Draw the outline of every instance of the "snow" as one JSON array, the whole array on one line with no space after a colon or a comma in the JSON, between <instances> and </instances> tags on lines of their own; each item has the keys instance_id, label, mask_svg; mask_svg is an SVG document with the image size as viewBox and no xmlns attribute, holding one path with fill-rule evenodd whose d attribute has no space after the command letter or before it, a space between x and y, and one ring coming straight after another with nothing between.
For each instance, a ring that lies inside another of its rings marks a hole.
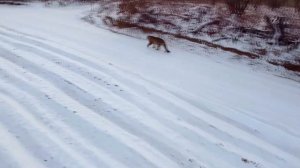
<instances>
[{"instance_id":1,"label":"snow","mask_svg":"<svg viewBox=\"0 0 300 168\"><path fill-rule=\"evenodd\" d=\"M299 132L300 104L300 83L276 76L262 70L255 70L245 63L233 60L231 54L216 50L207 53L207 49L199 48L200 55L188 51L174 45L169 46L171 54L145 47L147 43L144 39L137 39L113 33L84 22L81 18L88 13L90 6L51 7L47 8L39 4L18 7L0 6L0 161L4 167L108 167L121 168L125 167L196 168L244 167L277 168L285 167L297 168L300 163L300 136Z\"/></svg>"}]
</instances>

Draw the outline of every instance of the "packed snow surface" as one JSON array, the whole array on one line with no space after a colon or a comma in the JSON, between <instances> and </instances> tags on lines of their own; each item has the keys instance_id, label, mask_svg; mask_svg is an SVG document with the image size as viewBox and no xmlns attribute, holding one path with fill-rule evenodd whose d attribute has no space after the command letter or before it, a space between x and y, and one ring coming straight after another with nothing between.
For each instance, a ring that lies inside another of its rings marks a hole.
<instances>
[{"instance_id":1,"label":"packed snow surface","mask_svg":"<svg viewBox=\"0 0 300 168\"><path fill-rule=\"evenodd\" d=\"M0 158L1 168L17 167L28 168L58 167L103 168L250 168L300 168L300 84L294 81L276 76L262 70L255 70L250 66L231 57L230 53L199 48L203 54L198 55L173 45L168 47L173 53L169 54L146 47L146 40L128 37L95 27L81 19L89 11L89 6L76 6L61 8L55 7L47 8L37 4L18 7L0 6Z\"/></svg>"}]
</instances>

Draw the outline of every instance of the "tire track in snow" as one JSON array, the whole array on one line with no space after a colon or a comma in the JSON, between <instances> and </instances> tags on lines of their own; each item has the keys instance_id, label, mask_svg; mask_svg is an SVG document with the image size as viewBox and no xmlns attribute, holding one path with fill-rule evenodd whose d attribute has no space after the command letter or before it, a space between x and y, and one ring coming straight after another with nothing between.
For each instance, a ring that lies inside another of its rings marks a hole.
<instances>
[{"instance_id":1,"label":"tire track in snow","mask_svg":"<svg viewBox=\"0 0 300 168\"><path fill-rule=\"evenodd\" d=\"M172 139L169 139L164 145L160 145L158 149L165 147L163 146L168 146L167 142L170 141L172 141ZM191 158L187 157L187 158L179 162L181 164L182 162L183 164L185 160L186 161L188 165L189 162L187 161ZM196 157L200 157L204 155L202 154L200 154L200 152L197 153L199 153L198 156ZM174 160L182 159L182 157L176 157L176 159ZM175 156L173 151L172 157L175 157L176 155ZM212 144L212 147L215 147L215 144ZM203 137L199 137L201 138L197 138L200 139L205 138ZM133 128L129 129L126 130L130 130L129 131L133 129ZM212 155L211 153L211 157L215 157ZM190 130L186 130L184 131L188 131ZM192 134L196 134L195 132ZM154 135L158 135L156 134L158 133L154 134ZM190 148L190 150L194 150L192 149ZM127 119L125 120L128 120L128 116ZM140 135L138 136L141 136L141 132ZM123 124L122 127L124 126ZM162 128L161 126L160 129ZM149 132L151 131L146 131ZM184 134L187 135L189 134ZM74 97L73 95L72 97ZM149 104L148 106L150 106ZM136 120L135 122L137 122ZM130 123L129 121L128 123ZM152 122L151 124L153 124ZM159 124L158 122L157 124ZM151 126L150 124L149 126ZM164 151L163 149L162 151Z\"/></svg>"},{"instance_id":2,"label":"tire track in snow","mask_svg":"<svg viewBox=\"0 0 300 168\"><path fill-rule=\"evenodd\" d=\"M90 162L86 160L82 157L76 154L72 148L68 148L68 145L65 143L60 139L53 135L53 132L48 128L47 128L38 120L28 111L22 107L19 103L15 101L10 97L7 97L7 95L5 101L9 100L10 102L7 103L11 104L15 109L14 111L22 118L25 120L23 121L31 124L29 125L31 125L41 133L40 136L46 135L45 137L55 144L54 146L57 146L62 149L62 151L68 153L66 154L70 156L76 160L77 160L79 165L83 166L94 167L96 167L88 163ZM2 98L4 97L3 95Z\"/></svg>"},{"instance_id":3,"label":"tire track in snow","mask_svg":"<svg viewBox=\"0 0 300 168\"><path fill-rule=\"evenodd\" d=\"M80 167L90 167L92 168L96 166L94 166L80 156L75 153L71 148L68 148L66 144L56 137L46 128L29 113L31 112L26 111L21 105L16 102L11 98L0 94L0 98L4 100L5 102L13 107L14 107L14 111L21 117L32 125L36 130L41 133L40 136L45 136L63 150L62 151L67 153L70 156L76 160L78 165L80 165ZM19 146L23 146L15 140L14 141L13 137L6 134L4 130L2 133L7 136L2 136L8 138L7 140L13 141L12 145L10 145L4 140L4 144L3 145L9 146L13 146L15 145L17 149L15 153L13 153L13 156L17 156L18 157L17 161L21 163L22 167L25 163L29 163L31 165L28 167L40 167L42 168L46 166L40 165L38 160L33 159L32 155L27 152L26 152ZM15 151L14 149L10 149L9 151Z\"/></svg>"},{"instance_id":4,"label":"tire track in snow","mask_svg":"<svg viewBox=\"0 0 300 168\"><path fill-rule=\"evenodd\" d=\"M208 138L208 135L210 134L204 133L201 131L197 131L197 130L193 133L199 133L200 132L202 136L201 138ZM210 138L208 139L212 140L212 142L218 143L218 140L215 140L215 138ZM252 156L252 157L249 158L253 158L253 157L253 155L246 154L246 156ZM189 127L185 125L182 126L185 126L187 128ZM232 146L230 143L228 146ZM267 165L269 164L264 163ZM177 129L180 130L180 128ZM240 157L236 158L239 159L239 158ZM190 129L193 130L195 129ZM241 152L244 153L246 152ZM234 151L233 153L235 153Z\"/></svg>"},{"instance_id":5,"label":"tire track in snow","mask_svg":"<svg viewBox=\"0 0 300 168\"><path fill-rule=\"evenodd\" d=\"M173 101L176 102L178 101ZM164 93L164 95L165 95L165 94Z\"/></svg>"},{"instance_id":6,"label":"tire track in snow","mask_svg":"<svg viewBox=\"0 0 300 168\"><path fill-rule=\"evenodd\" d=\"M22 83L24 89L25 88L28 93L23 92L19 88L21 87L13 87L10 85L5 85L0 83L0 94L1 92L1 88L5 88L5 94L21 102L20 98L21 99L31 100L29 101L23 101L22 105L29 109L35 117L40 119L43 124L50 128L53 132L57 136L61 137L61 139L69 140L68 144L72 144L73 148L82 148L76 151L82 151L80 155L87 156L91 153L96 156L90 158L95 162L100 162L96 166L107 167L114 167L123 168L127 167L117 160L112 158L111 156L105 154L106 152L101 149L93 144L92 145L90 140L86 138L86 135L82 135L78 133L70 126L66 124L65 118L69 117L61 118L59 113L64 113L65 109L61 106L61 110L51 103L51 105L46 104L45 101L52 101L43 95L44 94L37 95L34 90L24 87L24 83ZM75 115L71 112L70 113L71 115ZM30 95L36 95L34 97Z\"/></svg>"},{"instance_id":7,"label":"tire track in snow","mask_svg":"<svg viewBox=\"0 0 300 168\"><path fill-rule=\"evenodd\" d=\"M26 120L16 113L14 108L7 105L9 103L6 103L6 106L2 106L0 115L1 119L1 123L9 130L22 145L25 148L31 153L32 157L34 157L38 160L43 162L46 167L65 167L63 166L72 167L79 167L79 164L75 164L70 156L49 139L49 138L34 127ZM2 94L15 100L15 98L9 96L6 92L1 89L0 92ZM20 166L24 168L24 164Z\"/></svg>"},{"instance_id":8,"label":"tire track in snow","mask_svg":"<svg viewBox=\"0 0 300 168\"><path fill-rule=\"evenodd\" d=\"M203 134L206 135L208 134Z\"/></svg>"},{"instance_id":9,"label":"tire track in snow","mask_svg":"<svg viewBox=\"0 0 300 168\"><path fill-rule=\"evenodd\" d=\"M18 83L22 83L22 88L27 89L25 90L32 94L38 97L37 98L41 100L46 99L51 102L49 102L49 105L53 107L54 107L54 109L58 110L57 112L53 110L52 113L56 113L56 115L62 115L65 117L61 117L64 123L67 123L72 127L78 129L78 131L82 131L79 133L85 133L80 136L87 138L97 146L102 146L98 144L103 144L103 146L107 145L107 148L112 148L116 147L120 150L119 153L123 153L125 156L130 157L130 153L124 153L120 151L125 150L127 149L115 143L111 143L116 141L110 138L106 138L102 136L98 139L94 137L95 133L100 134L105 134L105 132L101 132L96 130L92 127L91 126L87 127L85 122L79 119L76 119L76 116L70 111L66 114L60 114L62 113L66 113L66 110L64 106L57 107L57 104L51 100L49 100L47 99L49 98L45 98L43 93L40 93L40 96L36 95L39 95L39 91L36 91L34 88L27 85L26 82L22 81L19 80L14 77L11 76L13 75L3 74L11 77L13 82L14 81ZM113 161L115 162L109 164L115 165L118 167L123 167L121 166L116 163L119 161ZM88 142L84 141L84 145L89 146ZM145 167L146 161L144 161L144 166L141 165L141 167ZM137 163L133 162L135 166L140 165ZM111 153L117 158L115 155L119 155L116 153ZM131 167L134 165L129 165L125 167ZM102 153L109 153L109 151L106 151ZM156 167L153 165L149 166L147 167ZM32 103L35 100L31 100ZM66 133L70 134L70 131ZM69 123L70 121L73 123ZM137 158L139 157L134 156ZM90 149L93 150L93 148ZM105 142L102 141L107 141Z\"/></svg>"},{"instance_id":10,"label":"tire track in snow","mask_svg":"<svg viewBox=\"0 0 300 168\"><path fill-rule=\"evenodd\" d=\"M189 150L193 151L193 150L197 152L197 150L193 149L195 148L190 147ZM182 160L185 161L189 164L190 161L189 160L188 162L189 158L184 159L186 160ZM198 157L203 156L203 155L198 154ZM38 59L35 57L33 58L31 59ZM179 157L175 159L177 159L177 160L181 158ZM184 143L180 144L182 145L186 144ZM220 160L217 162L222 162ZM198 144L194 144L192 145L196 145ZM159 124L161 123L156 123ZM160 129L162 128L161 126ZM208 152L210 151L205 151ZM162 145L161 147L163 147ZM151 126L151 125L150 124L150 126ZM178 136L179 136L179 135L178 134ZM171 141L171 140L170 139L170 141ZM166 143L166 145L167 145L167 144ZM159 148L158 147L158 149L159 149ZM200 152L198 152L198 153L199 153ZM174 157L174 156L173 155L173 157ZM181 162L180 163L181 165ZM225 164L225 163L224 162L224 164Z\"/></svg>"},{"instance_id":11,"label":"tire track in snow","mask_svg":"<svg viewBox=\"0 0 300 168\"><path fill-rule=\"evenodd\" d=\"M70 108L73 111L81 111L85 113L78 113L81 117L89 123L101 130L106 131L104 128L109 129L108 133L115 137L129 147L138 152L142 156L146 158L154 163L163 163L172 167L177 167L178 165L171 161L165 156L160 154L157 150L153 148L148 144L141 140L137 137L130 134L126 131L114 124L109 121L88 108L84 106L79 102L73 100L68 96L64 95L62 90L58 90L49 83L44 81L44 83L48 83L47 86L42 86L47 94L54 99L58 98L57 102L61 102L66 108ZM31 84L38 88L43 84L42 79L39 84L33 83L31 81ZM21 61L13 60L22 64L27 61ZM10 57L5 57L11 59L14 55L10 55ZM59 93L59 96L55 95ZM90 115L86 115L87 112ZM159 167L161 165L156 165Z\"/></svg>"},{"instance_id":12,"label":"tire track in snow","mask_svg":"<svg viewBox=\"0 0 300 168\"><path fill-rule=\"evenodd\" d=\"M4 75L14 79L12 81L12 82L17 81L17 83L22 83L22 86L19 86L19 88L27 88L24 90L29 90L29 91L34 93L34 87L37 87L35 86L31 87L31 90L27 85L25 81L21 81L14 77L12 76L14 75L10 74L5 73ZM109 143L117 141L108 137L109 138L102 137L102 138L107 141L103 144L107 144L109 148L114 147L119 148L120 151L115 151L121 153L122 150L129 150L121 146L117 143L109 144ZM76 127L81 127L86 128L86 132L87 131L91 129L94 130L94 126L88 127L84 126L85 123L90 123L88 122L82 118L81 119L83 120L75 120L73 116L74 121L79 121L77 122L81 124ZM85 113L86 111L74 108L73 109L67 109L65 104L61 104L62 110L68 110L72 112L72 111L76 109L79 112ZM34 82L39 83L39 81L33 79L36 79L32 77L30 77L29 80L31 80ZM51 93L55 93L54 92L50 92L50 93L46 91L43 95L49 93L49 96L52 97ZM127 157L131 156L130 153L126 153L126 152L123 154ZM108 132L109 129L100 129L104 131L101 132ZM92 134L90 135L84 135L93 139ZM47 89L46 87L42 86L41 90L43 90ZM98 133L100 132L95 130L93 134ZM132 160L131 162L135 163L137 165L139 165L137 161L136 163ZM139 158L138 155L135 155L134 158ZM146 160L142 162L145 164L148 162ZM53 96L52 100L55 100L55 96ZM22 78L21 74L17 77ZM84 132L85 130L83 129L80 131ZM152 166L148 166L151 167L155 167L153 164ZM98 120L98 122L101 122L101 120ZM18 74L16 73L13 74L16 75ZM117 153L113 153L116 155L117 155ZM133 167L131 166L133 165L129 166L127 167ZM7 63L9 64L8 65L13 65L11 64ZM96 117L92 117L90 118L94 118ZM69 116L66 117L70 117L70 114ZM101 142L101 139L97 139L100 140ZM3 60L2 62L4 62ZM10 66L12 67L14 66ZM12 71L11 69L10 71ZM33 91L32 89L33 87ZM59 100L58 102L60 102ZM87 118L86 116L85 118ZM97 120L97 117L96 118ZM127 155L129 156L126 156Z\"/></svg>"},{"instance_id":13,"label":"tire track in snow","mask_svg":"<svg viewBox=\"0 0 300 168\"><path fill-rule=\"evenodd\" d=\"M14 161L17 162L19 167L21 167L25 164L30 167L34 167L43 168L45 167L41 162L37 160L29 154L29 152L25 149L23 147L15 138L14 136L10 134L4 126L0 123L0 135L1 139L0 144L9 154L12 158L15 158ZM9 147L13 147L13 149L12 149Z\"/></svg>"},{"instance_id":14,"label":"tire track in snow","mask_svg":"<svg viewBox=\"0 0 300 168\"><path fill-rule=\"evenodd\" d=\"M189 158L185 159L188 160L188 159ZM213 145L214 145L214 144L213 143Z\"/></svg>"}]
</instances>

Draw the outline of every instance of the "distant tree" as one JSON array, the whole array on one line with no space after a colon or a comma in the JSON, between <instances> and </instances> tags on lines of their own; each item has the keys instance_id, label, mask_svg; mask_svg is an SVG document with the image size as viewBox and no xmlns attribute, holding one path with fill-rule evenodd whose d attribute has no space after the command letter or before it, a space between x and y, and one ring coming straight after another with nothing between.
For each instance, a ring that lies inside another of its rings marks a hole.
<instances>
[{"instance_id":1,"label":"distant tree","mask_svg":"<svg viewBox=\"0 0 300 168\"><path fill-rule=\"evenodd\" d=\"M232 14L242 15L245 11L250 2L250 0L225 0L226 3L229 9Z\"/></svg>"}]
</instances>

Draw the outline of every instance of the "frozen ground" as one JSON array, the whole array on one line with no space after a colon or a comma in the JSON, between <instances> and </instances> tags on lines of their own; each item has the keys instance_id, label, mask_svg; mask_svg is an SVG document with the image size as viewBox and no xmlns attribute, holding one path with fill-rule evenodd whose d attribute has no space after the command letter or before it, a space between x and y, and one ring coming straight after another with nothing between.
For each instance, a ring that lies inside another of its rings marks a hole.
<instances>
[{"instance_id":1,"label":"frozen ground","mask_svg":"<svg viewBox=\"0 0 300 168\"><path fill-rule=\"evenodd\" d=\"M300 84L291 80L281 78L260 70L255 71L244 63L232 60L230 55L219 51L207 52L204 48L201 55L190 53L175 46L170 46L172 53L168 54L145 47L146 41L116 34L93 26L80 19L90 7L44 8L39 4L19 7L0 6L0 156L1 168L13 167L38 168L47 167L56 168L61 167L102 168L222 168L297 168L300 164L300 103Z\"/></svg>"}]
</instances>

